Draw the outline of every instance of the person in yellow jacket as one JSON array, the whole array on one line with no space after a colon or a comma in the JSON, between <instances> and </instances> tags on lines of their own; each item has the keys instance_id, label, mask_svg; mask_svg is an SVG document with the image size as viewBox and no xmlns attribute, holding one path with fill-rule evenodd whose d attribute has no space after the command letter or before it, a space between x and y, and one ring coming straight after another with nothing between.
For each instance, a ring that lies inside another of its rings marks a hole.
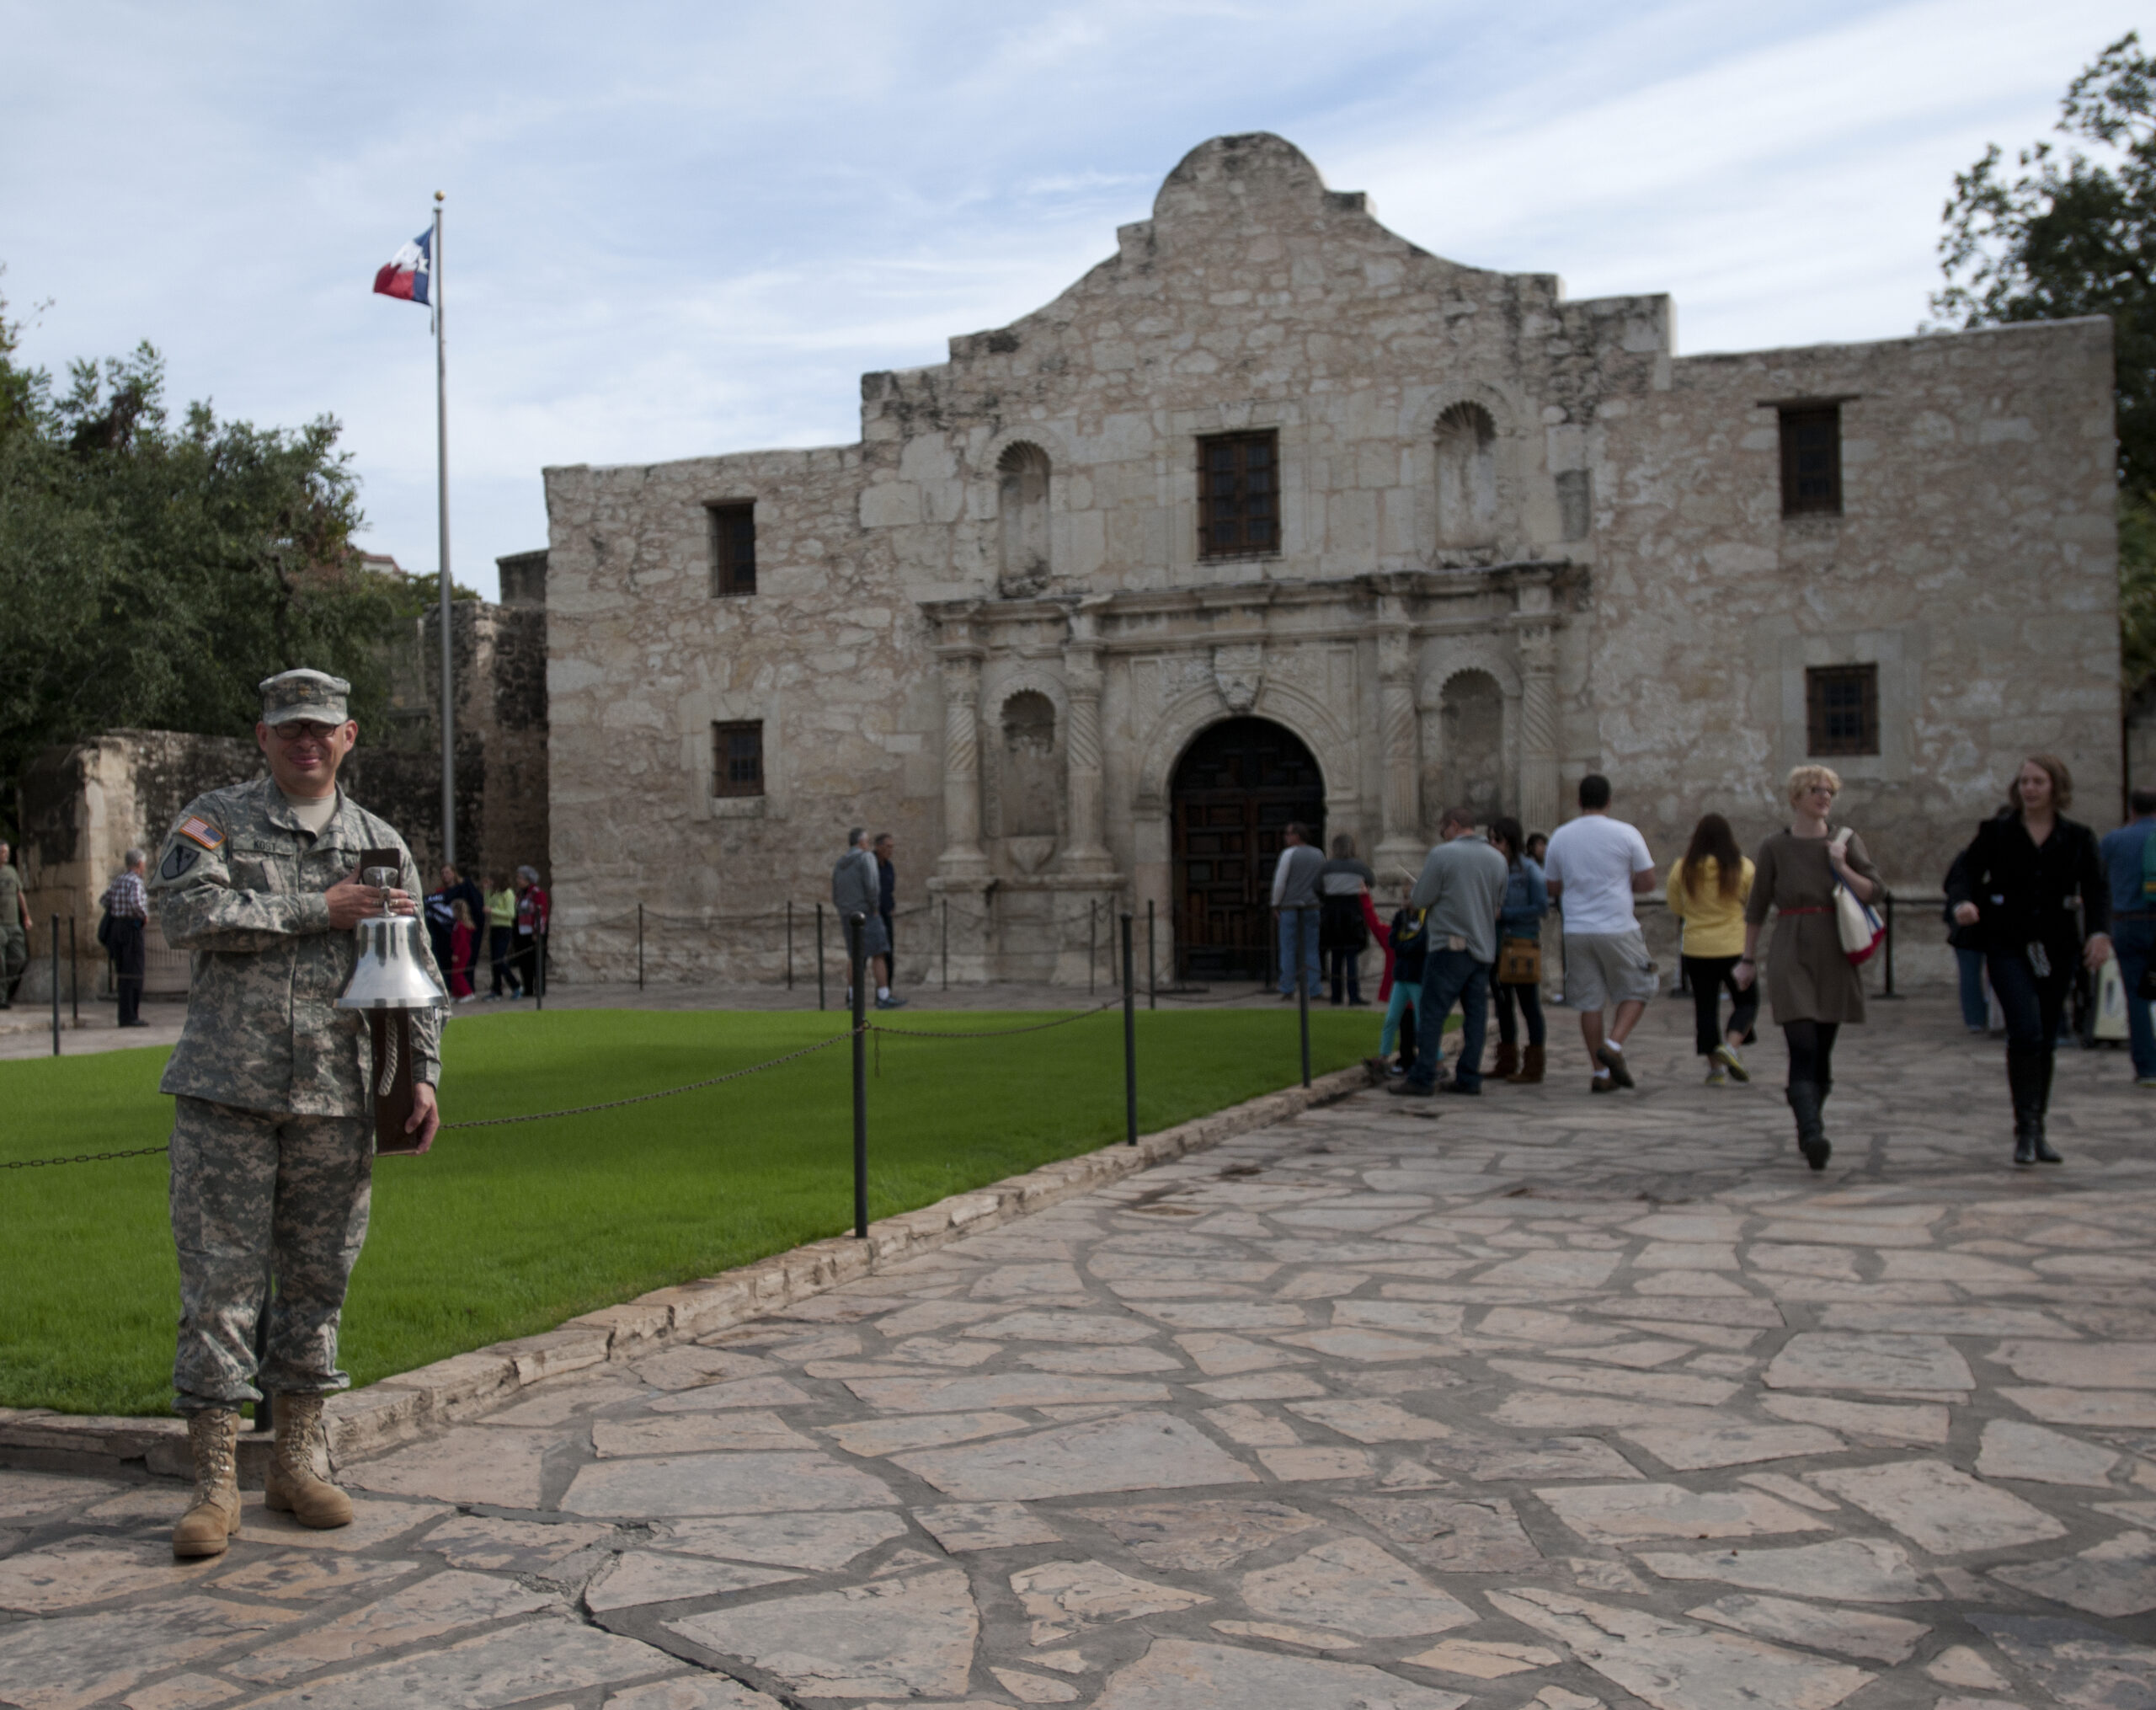
<instances>
[{"instance_id":1,"label":"person in yellow jacket","mask_svg":"<svg viewBox=\"0 0 2156 1710\"><path fill-rule=\"evenodd\" d=\"M1757 984L1740 990L1732 976L1744 946L1744 909L1754 879L1754 863L1742 854L1726 819L1710 813L1699 820L1684 858L1672 868L1667 887L1668 907L1684 923L1680 962L1695 1005L1697 1051L1708 1061L1707 1086L1719 1086L1750 1078L1737 1050L1756 1019L1758 1002ZM1726 1029L1720 1025L1720 1000L1726 987L1733 1002Z\"/></svg>"},{"instance_id":2,"label":"person in yellow jacket","mask_svg":"<svg viewBox=\"0 0 2156 1710\"><path fill-rule=\"evenodd\" d=\"M508 997L515 1001L523 996L513 957L515 945L517 896L507 877L498 873L491 876L483 893L485 902L488 946L491 962L492 986L489 1001L503 998L506 982Z\"/></svg>"}]
</instances>

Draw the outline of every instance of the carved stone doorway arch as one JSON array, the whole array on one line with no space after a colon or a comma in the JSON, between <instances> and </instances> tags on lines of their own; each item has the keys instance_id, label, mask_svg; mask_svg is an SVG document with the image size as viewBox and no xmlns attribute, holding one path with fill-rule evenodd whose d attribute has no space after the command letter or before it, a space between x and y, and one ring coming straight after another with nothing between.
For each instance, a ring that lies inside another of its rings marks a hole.
<instances>
[{"instance_id":1,"label":"carved stone doorway arch","mask_svg":"<svg viewBox=\"0 0 2156 1710\"><path fill-rule=\"evenodd\" d=\"M1226 719L1203 729L1190 742L1175 767L1170 792L1177 975L1201 980L1266 977L1271 962L1271 883L1288 823L1305 822L1321 849L1326 796L1323 775L1310 750L1295 733L1269 719L1248 716Z\"/></svg>"}]
</instances>

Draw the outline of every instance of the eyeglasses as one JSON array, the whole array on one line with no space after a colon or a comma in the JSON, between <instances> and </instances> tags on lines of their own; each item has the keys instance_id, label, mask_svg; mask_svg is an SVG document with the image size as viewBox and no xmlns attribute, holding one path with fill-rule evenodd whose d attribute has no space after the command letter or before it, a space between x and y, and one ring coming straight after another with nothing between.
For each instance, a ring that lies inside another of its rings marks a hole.
<instances>
[{"instance_id":1,"label":"eyeglasses","mask_svg":"<svg viewBox=\"0 0 2156 1710\"><path fill-rule=\"evenodd\" d=\"M305 720L296 720L270 726L272 733L280 741L293 742L303 740L325 740L342 729L342 725Z\"/></svg>"}]
</instances>

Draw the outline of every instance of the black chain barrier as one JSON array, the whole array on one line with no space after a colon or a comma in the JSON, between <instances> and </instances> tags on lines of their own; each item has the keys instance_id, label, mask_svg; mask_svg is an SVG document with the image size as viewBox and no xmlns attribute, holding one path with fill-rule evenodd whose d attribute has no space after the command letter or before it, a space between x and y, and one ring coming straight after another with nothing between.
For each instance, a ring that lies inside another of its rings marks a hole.
<instances>
[{"instance_id":1,"label":"black chain barrier","mask_svg":"<svg viewBox=\"0 0 2156 1710\"><path fill-rule=\"evenodd\" d=\"M168 1143L150 1147L50 1158L0 1162L0 1169L19 1169L115 1160L161 1154L168 1151Z\"/></svg>"},{"instance_id":2,"label":"black chain barrier","mask_svg":"<svg viewBox=\"0 0 2156 1710\"><path fill-rule=\"evenodd\" d=\"M935 1040L993 1039L1014 1036L1055 1029L1095 1016L1121 1006L1122 999L1117 998L1089 1009L1043 1023L990 1030L921 1030L892 1028L872 1023L867 1031L895 1037Z\"/></svg>"}]
</instances>

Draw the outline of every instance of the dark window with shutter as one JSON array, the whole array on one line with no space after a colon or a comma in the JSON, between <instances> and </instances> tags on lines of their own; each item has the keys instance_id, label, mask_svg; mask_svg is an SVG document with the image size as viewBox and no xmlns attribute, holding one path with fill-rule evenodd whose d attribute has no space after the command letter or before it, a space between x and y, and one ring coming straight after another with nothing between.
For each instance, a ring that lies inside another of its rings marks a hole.
<instances>
[{"instance_id":1,"label":"dark window with shutter","mask_svg":"<svg viewBox=\"0 0 2156 1710\"><path fill-rule=\"evenodd\" d=\"M1838 404L1784 408L1780 410L1783 515L1788 516L1843 514Z\"/></svg>"},{"instance_id":2,"label":"dark window with shutter","mask_svg":"<svg viewBox=\"0 0 2156 1710\"><path fill-rule=\"evenodd\" d=\"M1807 753L1813 756L1878 755L1881 751L1877 692L1877 665L1868 664L1814 668L1806 671L1807 711Z\"/></svg>"},{"instance_id":3,"label":"dark window with shutter","mask_svg":"<svg viewBox=\"0 0 2156 1710\"><path fill-rule=\"evenodd\" d=\"M1239 557L1273 553L1279 548L1277 434L1268 431L1206 437L1199 440L1199 555L1206 558Z\"/></svg>"},{"instance_id":4,"label":"dark window with shutter","mask_svg":"<svg viewBox=\"0 0 2156 1710\"><path fill-rule=\"evenodd\" d=\"M759 720L712 724L714 795L721 797L761 796L764 793L762 723Z\"/></svg>"},{"instance_id":5,"label":"dark window with shutter","mask_svg":"<svg viewBox=\"0 0 2156 1710\"><path fill-rule=\"evenodd\" d=\"M712 567L712 590L714 596L747 596L756 592L755 537L753 503L731 503L707 506L711 524Z\"/></svg>"}]
</instances>

